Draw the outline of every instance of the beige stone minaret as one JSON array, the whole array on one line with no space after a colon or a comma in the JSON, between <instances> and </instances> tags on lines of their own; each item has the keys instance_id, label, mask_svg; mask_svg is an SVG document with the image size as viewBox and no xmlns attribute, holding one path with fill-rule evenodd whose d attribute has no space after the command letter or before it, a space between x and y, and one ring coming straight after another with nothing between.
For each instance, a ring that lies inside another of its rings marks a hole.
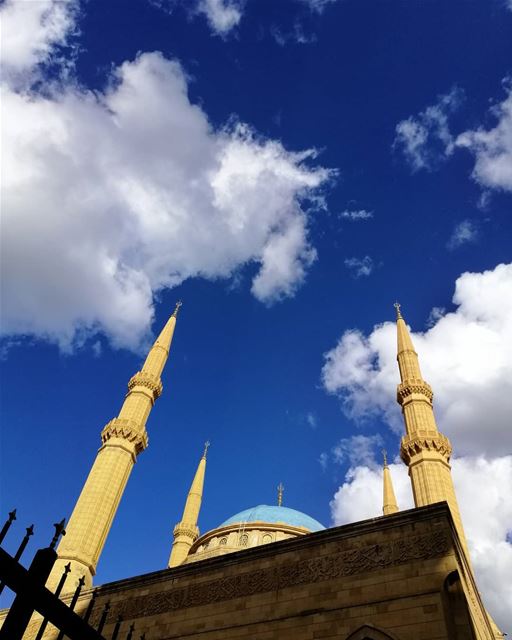
<instances>
[{"instance_id":1,"label":"beige stone minaret","mask_svg":"<svg viewBox=\"0 0 512 640\"><path fill-rule=\"evenodd\" d=\"M383 468L383 515L388 515L399 511L395 495L391 476L387 461L387 454L385 450L383 450L384 463Z\"/></svg>"},{"instance_id":2,"label":"beige stone minaret","mask_svg":"<svg viewBox=\"0 0 512 640\"><path fill-rule=\"evenodd\" d=\"M397 311L398 360L401 382L397 388L397 401L401 406L407 434L402 438L400 453L402 459L408 467L413 491L414 500L417 507L444 501L448 503L460 540L469 560L467 545L453 484L449 462L452 450L451 444L448 438L438 431L433 410L433 393L431 387L423 380L417 355L404 320L400 311L400 305L396 302L395 307Z\"/></svg>"},{"instance_id":3,"label":"beige stone minaret","mask_svg":"<svg viewBox=\"0 0 512 640\"><path fill-rule=\"evenodd\" d=\"M175 567L181 565L187 558L190 548L199 535L199 530L197 524L201 505L206 467L206 461L207 451L210 443L206 441L203 455L200 461L190 489L187 497L181 521L175 527L173 532L174 540L168 564L169 567Z\"/></svg>"},{"instance_id":4,"label":"beige stone minaret","mask_svg":"<svg viewBox=\"0 0 512 640\"><path fill-rule=\"evenodd\" d=\"M80 576L85 576L85 587L91 587L96 567L136 458L148 445L146 423L150 412L156 400L162 393L161 375L167 360L175 328L177 314L182 302L178 302L174 311L150 351L141 369L129 381L127 394L118 417L110 421L101 432L102 444L66 528L66 535L62 539L57 550L59 557L48 580L48 588L54 587L61 577L65 564L71 562L71 571L66 582L67 590L74 590Z\"/></svg>"}]
</instances>

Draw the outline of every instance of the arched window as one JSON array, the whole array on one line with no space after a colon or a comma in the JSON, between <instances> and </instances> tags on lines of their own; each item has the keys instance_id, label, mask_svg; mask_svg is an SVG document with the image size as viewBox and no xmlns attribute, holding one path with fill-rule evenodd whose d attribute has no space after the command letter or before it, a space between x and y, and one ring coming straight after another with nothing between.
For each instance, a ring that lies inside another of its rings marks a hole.
<instances>
[{"instance_id":1,"label":"arched window","mask_svg":"<svg viewBox=\"0 0 512 640\"><path fill-rule=\"evenodd\" d=\"M227 545L227 537L222 537L220 540L219 545L221 545L222 546Z\"/></svg>"},{"instance_id":2,"label":"arched window","mask_svg":"<svg viewBox=\"0 0 512 640\"><path fill-rule=\"evenodd\" d=\"M242 547L247 547L248 545L249 538L247 534L243 534L242 536L241 534L239 541L239 545Z\"/></svg>"},{"instance_id":3,"label":"arched window","mask_svg":"<svg viewBox=\"0 0 512 640\"><path fill-rule=\"evenodd\" d=\"M385 632L373 626L374 625L365 624L354 631L348 636L347 636L346 640L397 640L396 636L389 633L390 632Z\"/></svg>"},{"instance_id":4,"label":"arched window","mask_svg":"<svg viewBox=\"0 0 512 640\"><path fill-rule=\"evenodd\" d=\"M272 542L272 536L269 534L264 534L262 538L262 543L265 544Z\"/></svg>"}]
</instances>

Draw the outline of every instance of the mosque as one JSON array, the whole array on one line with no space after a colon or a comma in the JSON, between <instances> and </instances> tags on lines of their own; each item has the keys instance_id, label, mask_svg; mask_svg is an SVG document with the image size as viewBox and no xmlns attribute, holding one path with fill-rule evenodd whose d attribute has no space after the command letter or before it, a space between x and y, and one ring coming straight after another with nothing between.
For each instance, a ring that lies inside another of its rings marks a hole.
<instances>
[{"instance_id":1,"label":"mosque","mask_svg":"<svg viewBox=\"0 0 512 640\"><path fill-rule=\"evenodd\" d=\"M235 514L211 531L200 534L198 524L205 475L208 443L198 464L186 501L181 521L175 526L168 568L99 586L93 584L96 567L136 458L148 445L146 423L151 410L163 390L161 378L169 354L180 306L179 302L139 371L130 380L121 412L101 431L101 446L58 548L59 558L46 586L54 590L67 563L72 567L66 585L73 591L79 578L86 582L76 609L85 610L94 597L93 622L98 620L104 603L111 603L104 637L109 637L118 616L135 626L134 639L144 632L146 640L188 639L193 640L431 640L494 640L504 637L485 609L476 584L448 461L452 451L450 440L438 430L434 416L432 388L423 380L417 354L397 303L397 358L401 381L396 392L406 425L399 454L408 468L416 508L399 512L386 460L383 469L383 516L327 529L310 516L282 505L282 486L276 506L259 505ZM34 637L38 623L29 628L27 637Z\"/></svg>"}]
</instances>

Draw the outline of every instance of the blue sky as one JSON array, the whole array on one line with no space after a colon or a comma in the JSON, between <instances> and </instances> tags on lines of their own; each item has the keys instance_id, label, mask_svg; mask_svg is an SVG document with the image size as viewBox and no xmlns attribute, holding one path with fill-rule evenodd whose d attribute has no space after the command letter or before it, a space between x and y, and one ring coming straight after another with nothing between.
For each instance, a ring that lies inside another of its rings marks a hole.
<instances>
[{"instance_id":1,"label":"blue sky","mask_svg":"<svg viewBox=\"0 0 512 640\"><path fill-rule=\"evenodd\" d=\"M175 526L205 439L211 442L200 528L205 532L247 506L276 502L276 484L285 483L285 505L302 510L328 526L379 514L379 449L384 445L393 459L399 450L400 416L393 389L396 382L393 327L393 301L399 299L416 338L425 373L438 397L439 428L449 435L461 460L454 467L461 492L469 494L472 478L496 490L489 517L503 513L493 530L470 531L483 590L500 625L511 625L512 593L485 550L499 547L512 571L512 504L502 488L512 477L509 423L512 335L508 313L512 296L511 250L512 140L512 6L504 0L378 2L347 0L148 1L58 3L46 0L30 3L7 1L0 6L4 35L4 138L5 150L2 309L2 510L19 507L18 531L35 521L35 544L44 544L51 534L51 523L70 513L98 448L100 430L119 410L128 381L179 297L184 301L164 379L164 391L148 422L150 445L134 469L97 570L100 583L165 567ZM397 483L407 507L411 492L397 462ZM473 526L469 498L460 498L467 529ZM503 596L486 587L493 582L502 585ZM491 396L498 383L506 392Z\"/></svg>"}]
</instances>

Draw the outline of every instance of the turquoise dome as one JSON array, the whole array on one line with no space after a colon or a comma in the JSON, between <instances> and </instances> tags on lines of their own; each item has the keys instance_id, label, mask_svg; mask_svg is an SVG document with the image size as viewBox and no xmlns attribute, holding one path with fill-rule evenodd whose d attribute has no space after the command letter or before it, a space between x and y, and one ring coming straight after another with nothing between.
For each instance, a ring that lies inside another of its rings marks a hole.
<instances>
[{"instance_id":1,"label":"turquoise dome","mask_svg":"<svg viewBox=\"0 0 512 640\"><path fill-rule=\"evenodd\" d=\"M238 523L261 522L276 524L280 523L297 527L303 527L313 532L325 529L323 525L309 516L299 511L285 507L277 506L260 505L255 507L247 509L234 515L221 524L220 527Z\"/></svg>"}]
</instances>

